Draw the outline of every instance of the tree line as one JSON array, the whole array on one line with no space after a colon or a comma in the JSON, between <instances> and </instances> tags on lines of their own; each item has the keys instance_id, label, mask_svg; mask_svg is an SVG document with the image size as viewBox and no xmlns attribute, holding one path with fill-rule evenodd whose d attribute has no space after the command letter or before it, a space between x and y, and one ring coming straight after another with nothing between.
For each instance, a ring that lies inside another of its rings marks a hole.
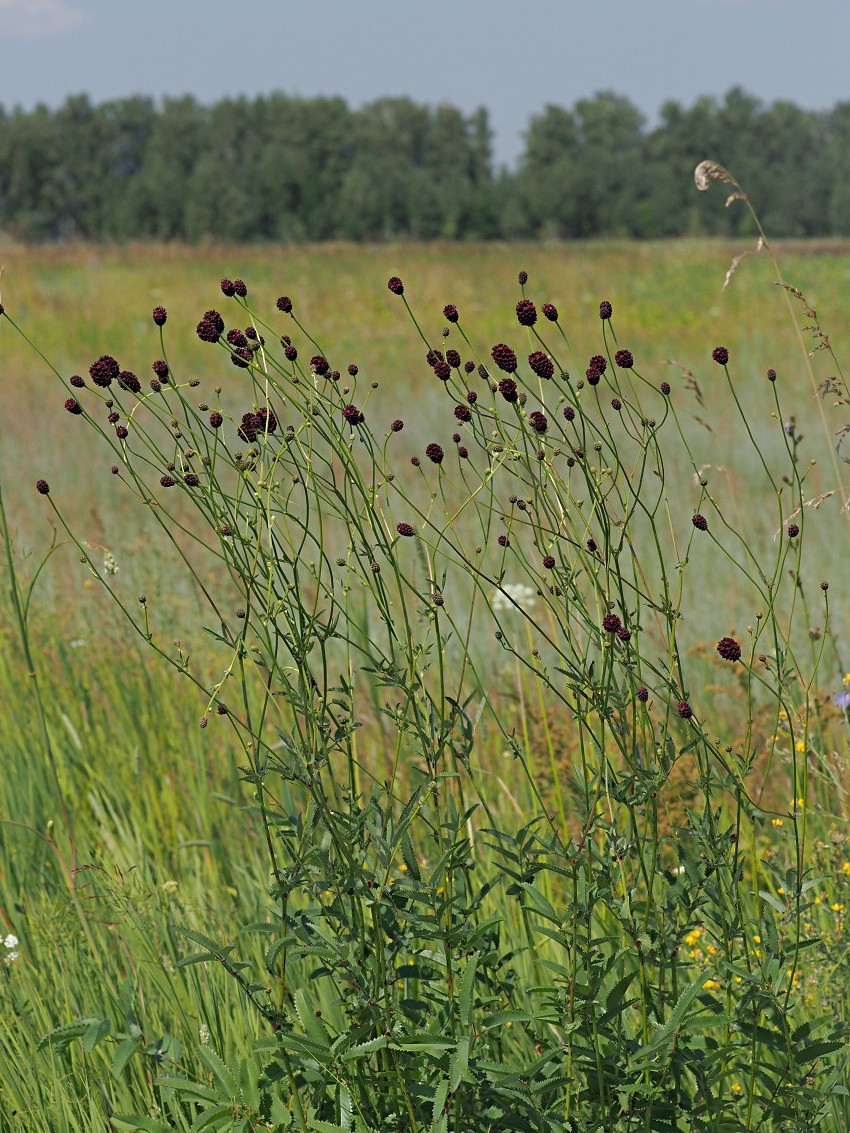
<instances>
[{"instance_id":1,"label":"tree line","mask_svg":"<svg viewBox=\"0 0 850 1133\"><path fill-rule=\"evenodd\" d=\"M303 242L339 239L356 241L627 237L735 234L748 226L744 209L724 209L693 189L692 169L707 157L726 165L748 190L768 231L777 236L850 236L850 101L823 112L806 111L785 100L767 105L735 87L721 99L701 98L689 107L667 101L653 127L627 98L604 91L569 108L549 104L530 120L516 169L495 168L488 112L482 108L469 115L450 105L424 106L405 98L385 98L356 110L339 98L295 98L282 93L203 104L191 97L163 99L133 97L94 105L85 94L71 97L59 109L0 110L0 230L22 240L198 240Z\"/></svg>"}]
</instances>

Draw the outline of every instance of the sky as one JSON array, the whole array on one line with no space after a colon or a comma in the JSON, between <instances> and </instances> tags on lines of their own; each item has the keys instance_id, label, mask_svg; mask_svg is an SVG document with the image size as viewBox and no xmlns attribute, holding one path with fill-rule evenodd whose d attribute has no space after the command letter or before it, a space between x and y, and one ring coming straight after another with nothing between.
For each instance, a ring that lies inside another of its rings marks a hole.
<instances>
[{"instance_id":1,"label":"sky","mask_svg":"<svg viewBox=\"0 0 850 1133\"><path fill-rule=\"evenodd\" d=\"M407 96L426 104L450 103L470 113L481 105L489 110L497 163L511 164L522 149L522 136L531 116L549 103L568 106L603 89L628 97L652 124L666 99L689 105L702 95L721 97L736 84L767 103L782 98L816 111L850 99L850 0L524 0L246 0L0 0L0 106L30 109L40 102L56 108L69 95L85 92L96 102L138 94L160 97L192 94L202 101L281 90L298 96L341 95L355 108L383 96Z\"/></svg>"}]
</instances>

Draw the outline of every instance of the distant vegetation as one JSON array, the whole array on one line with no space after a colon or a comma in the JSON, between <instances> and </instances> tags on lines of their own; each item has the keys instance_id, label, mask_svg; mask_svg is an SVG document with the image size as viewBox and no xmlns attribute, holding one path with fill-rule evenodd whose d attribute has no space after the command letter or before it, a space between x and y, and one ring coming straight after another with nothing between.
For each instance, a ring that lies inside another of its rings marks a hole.
<instances>
[{"instance_id":1,"label":"distant vegetation","mask_svg":"<svg viewBox=\"0 0 850 1133\"><path fill-rule=\"evenodd\" d=\"M299 99L282 94L203 105L189 96L160 103L140 96L94 106L85 95L71 97L60 109L0 110L0 229L18 240L199 240L308 242L342 239L356 241L621 237L654 238L687 235L731 235L747 224L745 211L719 211L691 191L689 174L706 154L736 169L760 204L765 225L775 236L850 236L850 101L823 112L806 111L785 100L767 105L735 87L720 101L704 97L688 107L666 102L653 129L628 99L607 91L577 102L571 109L550 105L530 120L516 170L494 169L488 113L483 108L468 116L452 106L427 107L405 98L383 99L356 111L339 98Z\"/></svg>"}]
</instances>

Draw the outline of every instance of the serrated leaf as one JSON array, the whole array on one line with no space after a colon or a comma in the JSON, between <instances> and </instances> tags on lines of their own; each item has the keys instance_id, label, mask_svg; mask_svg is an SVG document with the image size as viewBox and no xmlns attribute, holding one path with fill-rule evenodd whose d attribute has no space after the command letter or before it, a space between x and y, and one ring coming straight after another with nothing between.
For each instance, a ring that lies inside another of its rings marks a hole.
<instances>
[{"instance_id":1,"label":"serrated leaf","mask_svg":"<svg viewBox=\"0 0 850 1133\"><path fill-rule=\"evenodd\" d=\"M461 1021L471 1028L473 1011L473 995L475 975L481 953L475 952L468 960L463 974L459 1002L459 1010Z\"/></svg>"},{"instance_id":2,"label":"serrated leaf","mask_svg":"<svg viewBox=\"0 0 850 1133\"><path fill-rule=\"evenodd\" d=\"M467 1073L470 1047L470 1036L464 1036L458 1041L457 1048L450 1061L449 1074L449 1088L454 1094Z\"/></svg>"},{"instance_id":3,"label":"serrated leaf","mask_svg":"<svg viewBox=\"0 0 850 1133\"><path fill-rule=\"evenodd\" d=\"M130 1059L139 1047L138 1039L130 1037L125 1039L116 1047L111 1064L111 1070L112 1076L116 1079L120 1077Z\"/></svg>"},{"instance_id":4,"label":"serrated leaf","mask_svg":"<svg viewBox=\"0 0 850 1133\"><path fill-rule=\"evenodd\" d=\"M325 1047L329 1047L331 1042L330 1037L320 1018L316 1016L308 1001L306 993L302 987L295 991L294 1000L295 1008L305 1034L315 1042Z\"/></svg>"},{"instance_id":5,"label":"serrated leaf","mask_svg":"<svg viewBox=\"0 0 850 1133\"><path fill-rule=\"evenodd\" d=\"M100 1019L95 1023L91 1024L83 1036L83 1048L86 1053L91 1053L100 1041L110 1033L111 1025L108 1019Z\"/></svg>"},{"instance_id":6,"label":"serrated leaf","mask_svg":"<svg viewBox=\"0 0 850 1133\"><path fill-rule=\"evenodd\" d=\"M124 1129L140 1130L144 1133L173 1133L168 1128L148 1117L114 1113L109 1117L112 1124Z\"/></svg>"},{"instance_id":7,"label":"serrated leaf","mask_svg":"<svg viewBox=\"0 0 850 1133\"><path fill-rule=\"evenodd\" d=\"M205 1084L190 1079L164 1076L157 1079L157 1085L162 1088L170 1089L182 1096L192 1097L212 1103L219 1103L223 1100L220 1094Z\"/></svg>"},{"instance_id":8,"label":"serrated leaf","mask_svg":"<svg viewBox=\"0 0 850 1133\"><path fill-rule=\"evenodd\" d=\"M225 1092L227 1097L232 1099L239 1098L239 1085L236 1073L229 1067L210 1046L199 1046L197 1050L198 1056L210 1071Z\"/></svg>"},{"instance_id":9,"label":"serrated leaf","mask_svg":"<svg viewBox=\"0 0 850 1133\"><path fill-rule=\"evenodd\" d=\"M449 1084L447 1080L443 1079L439 1084L435 1092L432 1111L432 1118L431 1133L439 1133L440 1128L444 1123L444 1119L443 1108L446 1102L449 1088Z\"/></svg>"},{"instance_id":10,"label":"serrated leaf","mask_svg":"<svg viewBox=\"0 0 850 1133\"><path fill-rule=\"evenodd\" d=\"M174 965L174 969L179 969L199 963L218 960L217 954L207 951L203 951L192 954L177 961Z\"/></svg>"},{"instance_id":11,"label":"serrated leaf","mask_svg":"<svg viewBox=\"0 0 850 1133\"><path fill-rule=\"evenodd\" d=\"M62 1050L72 1041L83 1036L91 1026L100 1022L99 1017L86 1017L56 1028L40 1039L37 1046L37 1050L42 1050L47 1046L55 1046Z\"/></svg>"},{"instance_id":12,"label":"serrated leaf","mask_svg":"<svg viewBox=\"0 0 850 1133\"><path fill-rule=\"evenodd\" d=\"M226 1128L222 1123L227 1122L231 1133L235 1133L239 1126L233 1124L233 1106L220 1104L210 1109L204 1110L195 1120L190 1127L192 1133L199 1133L203 1130L208 1130L218 1126Z\"/></svg>"},{"instance_id":13,"label":"serrated leaf","mask_svg":"<svg viewBox=\"0 0 850 1133\"><path fill-rule=\"evenodd\" d=\"M376 1050L382 1049L388 1045L388 1039L384 1036L379 1037L357 1045L344 1052L340 1057L344 1061L352 1061L357 1059L363 1055L371 1053Z\"/></svg>"},{"instance_id":14,"label":"serrated leaf","mask_svg":"<svg viewBox=\"0 0 850 1133\"><path fill-rule=\"evenodd\" d=\"M253 1059L245 1058L240 1065L240 1086L244 1103L253 1110L259 1111L261 1102L259 1087L259 1067Z\"/></svg>"}]
</instances>

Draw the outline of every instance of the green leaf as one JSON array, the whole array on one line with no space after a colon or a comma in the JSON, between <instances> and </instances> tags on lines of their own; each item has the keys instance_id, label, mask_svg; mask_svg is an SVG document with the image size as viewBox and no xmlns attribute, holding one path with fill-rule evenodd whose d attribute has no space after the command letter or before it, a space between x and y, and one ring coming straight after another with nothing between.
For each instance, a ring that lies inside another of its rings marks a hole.
<instances>
[{"instance_id":1,"label":"green leaf","mask_svg":"<svg viewBox=\"0 0 850 1133\"><path fill-rule=\"evenodd\" d=\"M86 1017L56 1028L40 1039L37 1046L38 1051L42 1050L47 1046L54 1046L60 1050L64 1050L74 1039L82 1037L92 1026L101 1023L100 1017Z\"/></svg>"},{"instance_id":2,"label":"green leaf","mask_svg":"<svg viewBox=\"0 0 850 1133\"><path fill-rule=\"evenodd\" d=\"M95 1023L91 1024L83 1037L83 1048L86 1053L91 1053L100 1041L110 1033L111 1027L109 1020L105 1019L100 1019Z\"/></svg>"},{"instance_id":3,"label":"green leaf","mask_svg":"<svg viewBox=\"0 0 850 1133\"><path fill-rule=\"evenodd\" d=\"M143 1131L143 1133L173 1133L169 1129L149 1117L113 1113L110 1118L111 1123L120 1128Z\"/></svg>"},{"instance_id":4,"label":"green leaf","mask_svg":"<svg viewBox=\"0 0 850 1133\"><path fill-rule=\"evenodd\" d=\"M224 1062L215 1051L208 1046L198 1046L197 1051L198 1055L219 1083L228 1098L234 1099L239 1097L239 1085L236 1074Z\"/></svg>"},{"instance_id":5,"label":"green leaf","mask_svg":"<svg viewBox=\"0 0 850 1133\"><path fill-rule=\"evenodd\" d=\"M130 1059L139 1047L139 1041L135 1038L131 1037L123 1040L117 1047L114 1053L111 1066L111 1073L114 1078L119 1079Z\"/></svg>"},{"instance_id":6,"label":"green leaf","mask_svg":"<svg viewBox=\"0 0 850 1133\"><path fill-rule=\"evenodd\" d=\"M240 1064L240 1083L242 1095L245 1104L253 1110L258 1111L261 1105L261 1100L259 1088L259 1067L254 1060L245 1057Z\"/></svg>"},{"instance_id":7,"label":"green leaf","mask_svg":"<svg viewBox=\"0 0 850 1133\"><path fill-rule=\"evenodd\" d=\"M294 998L295 1008L305 1034L315 1042L325 1047L329 1047L331 1040L325 1027L320 1018L316 1016L303 988L298 988L295 993Z\"/></svg>"},{"instance_id":8,"label":"green leaf","mask_svg":"<svg viewBox=\"0 0 850 1133\"><path fill-rule=\"evenodd\" d=\"M452 1092L456 1091L467 1073L470 1047L470 1036L465 1036L459 1040L456 1050L451 1059L449 1071L449 1087Z\"/></svg>"},{"instance_id":9,"label":"green leaf","mask_svg":"<svg viewBox=\"0 0 850 1133\"><path fill-rule=\"evenodd\" d=\"M364 1055L387 1046L389 1041L385 1036L381 1036L360 1044L346 1051L340 1056L343 1061L352 1061L357 1059Z\"/></svg>"},{"instance_id":10,"label":"green leaf","mask_svg":"<svg viewBox=\"0 0 850 1133\"><path fill-rule=\"evenodd\" d=\"M435 1092L432 1111L432 1118L431 1133L438 1133L445 1123L444 1119L443 1108L446 1102L449 1088L449 1084L447 1080L443 1079L439 1084Z\"/></svg>"},{"instance_id":11,"label":"green leaf","mask_svg":"<svg viewBox=\"0 0 850 1133\"><path fill-rule=\"evenodd\" d=\"M463 975L459 1003L459 1012L462 1020L467 1026L472 1027L473 1005L473 994L476 971L480 958L481 953L475 952L468 960Z\"/></svg>"},{"instance_id":12,"label":"green leaf","mask_svg":"<svg viewBox=\"0 0 850 1133\"><path fill-rule=\"evenodd\" d=\"M223 1099L220 1094L205 1084L190 1079L164 1076L157 1079L157 1085L162 1088L169 1089L182 1096L192 1097L212 1103L221 1103Z\"/></svg>"}]
</instances>

